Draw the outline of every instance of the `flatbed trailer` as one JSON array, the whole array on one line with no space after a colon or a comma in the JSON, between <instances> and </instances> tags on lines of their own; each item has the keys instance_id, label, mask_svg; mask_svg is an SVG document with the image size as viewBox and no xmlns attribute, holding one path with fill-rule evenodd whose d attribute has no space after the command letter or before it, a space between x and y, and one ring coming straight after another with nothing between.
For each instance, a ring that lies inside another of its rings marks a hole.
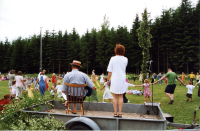
<instances>
[{"instance_id":1,"label":"flatbed trailer","mask_svg":"<svg viewBox=\"0 0 200 131\"><path fill-rule=\"evenodd\" d=\"M54 106L53 108L49 108L46 104L42 104L41 111L38 112L34 111L32 107L30 108L25 109L21 110L24 111L28 113L31 113L38 117L50 117L52 114L55 118L59 119L65 123L66 129L75 130L75 129L82 130L136 130L166 130L167 122L167 121L161 109L158 105L149 106L140 104L124 104L123 107L122 114L122 118L117 117L113 117L114 114L113 105L112 103L89 102L84 102L83 106L84 108L85 115L78 114L65 114L66 110L65 111L66 107L63 106L62 103L57 100L51 100L53 101L48 101ZM77 110L80 110L80 106L81 105L77 104ZM73 105L71 103L70 108L73 109Z\"/></svg>"}]
</instances>

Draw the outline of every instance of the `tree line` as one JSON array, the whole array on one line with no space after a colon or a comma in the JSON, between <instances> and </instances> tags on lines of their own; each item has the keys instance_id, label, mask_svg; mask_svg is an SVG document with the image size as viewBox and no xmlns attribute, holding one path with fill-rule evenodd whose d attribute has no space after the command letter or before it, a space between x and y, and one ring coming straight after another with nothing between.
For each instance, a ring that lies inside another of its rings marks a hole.
<instances>
[{"instance_id":1,"label":"tree line","mask_svg":"<svg viewBox=\"0 0 200 131\"><path fill-rule=\"evenodd\" d=\"M87 30L86 33L81 36L78 34L76 29L74 27L71 33L59 31L56 33L52 33L47 30L46 31L42 38L42 55L43 57L42 68L46 69L47 73L61 73L70 70L70 63L74 60L80 60L82 63L81 71L90 74L92 70L96 70L96 74L106 73L106 71L110 58L115 55L114 50L116 44L120 43L125 46L125 55L128 59L127 72L140 74L143 57L142 50L138 44L138 37L137 30L140 26L140 20L137 13L135 18L133 21L132 27L129 31L126 26L121 26L119 25L117 29L110 27L108 17L104 16L103 24L101 26L100 30L93 28L91 31ZM193 7L191 1L187 0L182 0L181 4L175 9L172 8L162 11L162 15L153 20L150 20L149 28L152 36L151 43L151 47L149 48L150 60L153 60L151 72L166 72L169 67L174 71L178 73L184 72L188 73L192 71L196 72L200 70L200 0ZM6 41L4 42L0 41L0 72L6 72L11 69L20 70L26 73L38 73L40 65L40 35L34 34L32 37L22 39L21 37L11 42Z\"/></svg>"}]
</instances>

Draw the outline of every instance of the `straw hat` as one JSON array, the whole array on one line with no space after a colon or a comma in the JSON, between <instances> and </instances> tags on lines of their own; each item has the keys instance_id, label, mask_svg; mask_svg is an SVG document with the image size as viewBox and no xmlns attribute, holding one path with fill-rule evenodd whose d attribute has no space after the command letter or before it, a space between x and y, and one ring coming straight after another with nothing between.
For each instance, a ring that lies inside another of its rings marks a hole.
<instances>
[{"instance_id":1,"label":"straw hat","mask_svg":"<svg viewBox=\"0 0 200 131\"><path fill-rule=\"evenodd\" d=\"M73 62L69 64L72 65L76 65L82 67L81 64L81 62L76 60L73 60Z\"/></svg>"}]
</instances>

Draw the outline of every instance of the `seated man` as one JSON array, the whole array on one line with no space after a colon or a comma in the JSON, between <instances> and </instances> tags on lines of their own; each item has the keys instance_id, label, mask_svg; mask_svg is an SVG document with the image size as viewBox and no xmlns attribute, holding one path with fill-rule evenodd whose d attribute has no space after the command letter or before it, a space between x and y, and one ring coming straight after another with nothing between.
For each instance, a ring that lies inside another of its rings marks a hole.
<instances>
[{"instance_id":1,"label":"seated man","mask_svg":"<svg viewBox=\"0 0 200 131\"><path fill-rule=\"evenodd\" d=\"M84 85L82 84L87 84L89 85L87 86L93 90L95 90L96 89L93 83L88 76L84 73L79 71L81 66L81 62L79 61L74 60L73 63L69 63L72 65L72 71L65 75L63 81L63 93L65 93L67 95L68 92L68 96L70 94L69 89L67 93L67 87L68 89L70 88L65 85L65 82L69 84L77 84ZM72 93L72 96L76 96L78 94L76 93L81 94L83 93L83 89L81 93L81 90L78 90L78 93L77 90L75 90L73 91L73 88L71 92L75 92L74 93L74 94ZM72 111L76 111L76 103L73 103L74 110ZM84 98L85 100L86 94L86 93L85 91ZM65 104L66 106L66 103Z\"/></svg>"}]
</instances>

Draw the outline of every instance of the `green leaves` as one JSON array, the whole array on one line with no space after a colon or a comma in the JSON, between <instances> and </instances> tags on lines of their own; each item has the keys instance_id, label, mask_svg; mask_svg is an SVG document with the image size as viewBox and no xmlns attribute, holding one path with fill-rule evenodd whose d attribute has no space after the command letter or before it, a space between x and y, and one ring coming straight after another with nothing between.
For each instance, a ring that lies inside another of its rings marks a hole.
<instances>
[{"instance_id":1,"label":"green leaves","mask_svg":"<svg viewBox=\"0 0 200 131\"><path fill-rule=\"evenodd\" d=\"M145 9L143 14L142 17L143 19L141 23L140 24L139 30L138 28L137 30L139 43L138 41L139 46L143 49L142 50L143 59L141 67L143 75L143 82L144 80L145 78L146 80L147 72L147 66L148 68L147 62L150 58L149 49L151 46L151 42L150 40L152 37L150 33L150 28L149 26L151 25L149 25L151 21L148 21L147 13L147 9Z\"/></svg>"}]
</instances>

